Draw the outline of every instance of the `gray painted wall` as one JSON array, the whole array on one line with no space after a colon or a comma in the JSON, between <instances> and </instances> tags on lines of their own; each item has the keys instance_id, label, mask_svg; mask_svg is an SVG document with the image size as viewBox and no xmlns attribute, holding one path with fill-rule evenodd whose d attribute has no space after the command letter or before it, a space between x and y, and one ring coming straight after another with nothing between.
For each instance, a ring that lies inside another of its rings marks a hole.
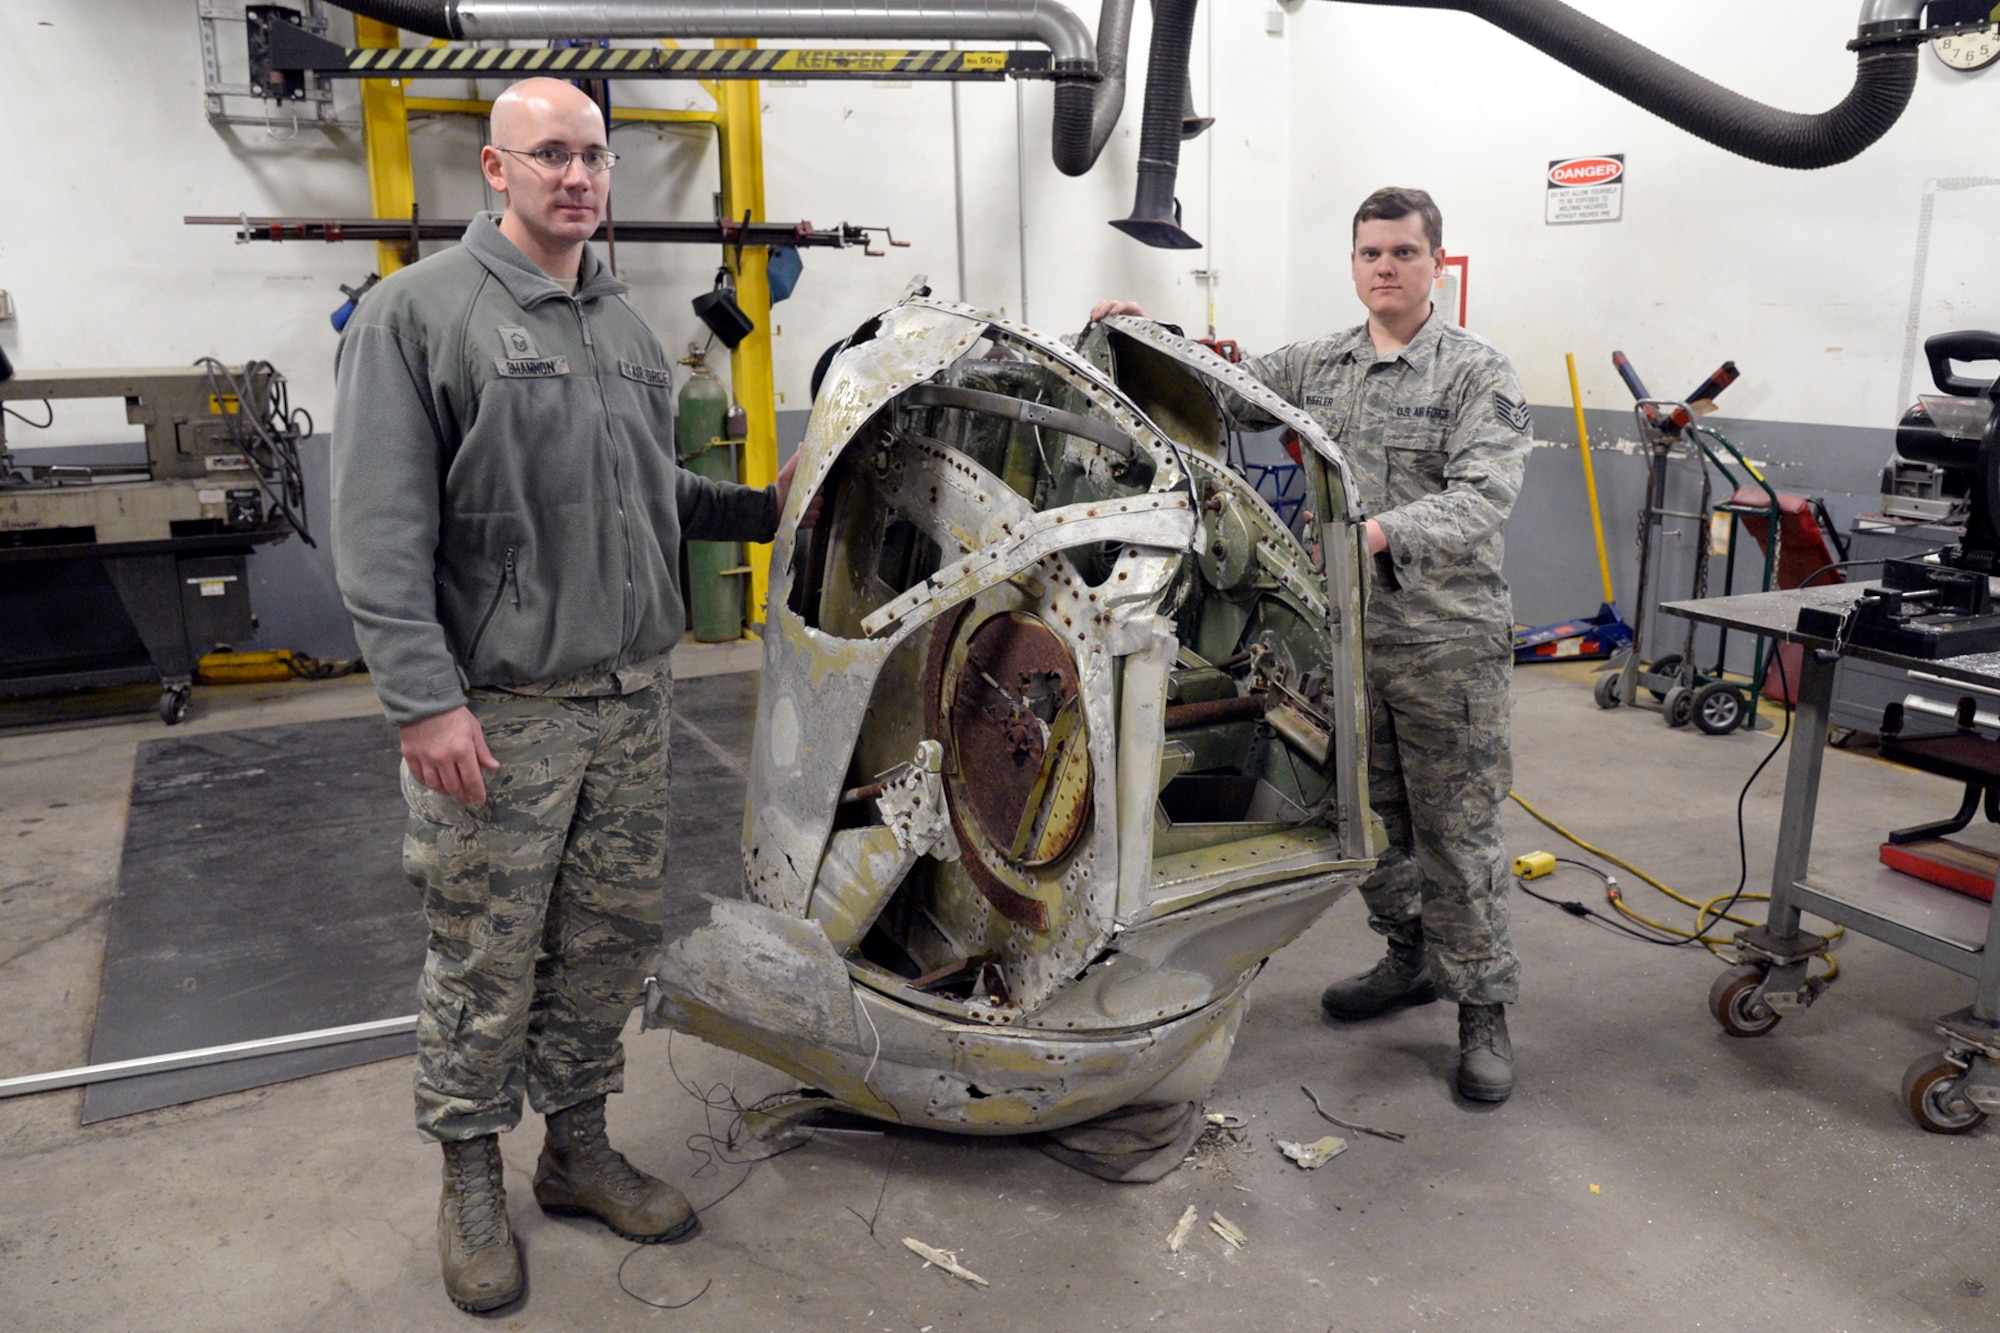
<instances>
[{"instance_id":1,"label":"gray painted wall","mask_svg":"<svg viewBox=\"0 0 2000 1333\"><path fill-rule=\"evenodd\" d=\"M1521 496L1506 529L1505 572L1513 591L1516 620L1533 626L1594 613L1602 597L1572 408L1535 407L1537 446L1530 455ZM1823 498L1843 535L1857 515L1879 509L1881 469L1894 450L1893 422L1879 427L1837 427L1813 424L1738 420L1717 415L1704 421L1736 445L1779 491ZM1627 622L1634 622L1638 561L1638 516L1645 494L1646 460L1631 412L1587 409L1586 420L1614 590ZM1669 519L1663 528L1655 594L1648 599L1648 634L1659 651L1678 651L1686 623L1674 617L1661 628L1651 610L1661 601L1684 600L1691 595L1696 543L1704 537L1699 522ZM1690 457L1670 462L1668 508L1688 513L1699 509L1700 474ZM1756 591L1762 554L1746 534L1739 544L1735 590ZM1722 593L1725 573L1721 560L1711 561L1710 595ZM1712 652L1710 632L1704 631L1698 650L1705 658ZM1747 670L1748 656L1731 652L1732 665ZM1722 477L1715 475L1715 502L1725 499Z\"/></svg>"}]
</instances>

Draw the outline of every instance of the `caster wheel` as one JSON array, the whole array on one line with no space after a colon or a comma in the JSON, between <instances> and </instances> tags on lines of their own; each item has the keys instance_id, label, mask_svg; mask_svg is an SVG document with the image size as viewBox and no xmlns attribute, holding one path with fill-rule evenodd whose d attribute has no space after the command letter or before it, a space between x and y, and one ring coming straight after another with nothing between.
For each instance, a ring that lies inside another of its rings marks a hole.
<instances>
[{"instance_id":1,"label":"caster wheel","mask_svg":"<svg viewBox=\"0 0 2000 1333\"><path fill-rule=\"evenodd\" d=\"M177 725L185 719L189 711L191 700L191 690L184 685L163 690L158 709L163 724L170 726Z\"/></svg>"},{"instance_id":2,"label":"caster wheel","mask_svg":"<svg viewBox=\"0 0 2000 1333\"><path fill-rule=\"evenodd\" d=\"M1709 1006L1712 1015L1725 1032L1732 1037L1749 1038L1765 1035L1777 1026L1782 1016L1752 998L1765 976L1763 969L1751 964L1743 964L1726 971L1717 978L1709 993Z\"/></svg>"},{"instance_id":3,"label":"caster wheel","mask_svg":"<svg viewBox=\"0 0 2000 1333\"><path fill-rule=\"evenodd\" d=\"M1748 706L1744 694L1734 685L1724 681L1712 681L1693 692L1691 703L1692 720L1701 731L1710 735L1724 735L1739 728L1748 716Z\"/></svg>"},{"instance_id":4,"label":"caster wheel","mask_svg":"<svg viewBox=\"0 0 2000 1333\"><path fill-rule=\"evenodd\" d=\"M1829 728L1827 740L1827 744L1835 748L1844 749L1848 747L1856 735L1855 729L1837 726Z\"/></svg>"},{"instance_id":5,"label":"caster wheel","mask_svg":"<svg viewBox=\"0 0 2000 1333\"><path fill-rule=\"evenodd\" d=\"M1663 697L1661 706L1664 723L1671 728L1686 727L1693 716L1694 693L1684 686L1676 685L1668 690Z\"/></svg>"},{"instance_id":6,"label":"caster wheel","mask_svg":"<svg viewBox=\"0 0 2000 1333\"><path fill-rule=\"evenodd\" d=\"M1929 1132L1941 1134L1964 1134L1976 1128L1988 1117L1958 1091L1958 1084L1967 1072L1960 1066L1939 1056L1927 1055L1919 1058L1909 1066L1901 1083L1904 1103L1920 1127Z\"/></svg>"},{"instance_id":7,"label":"caster wheel","mask_svg":"<svg viewBox=\"0 0 2000 1333\"><path fill-rule=\"evenodd\" d=\"M1678 675L1684 658L1679 654L1668 654L1655 659L1646 669L1648 675L1670 677ZM1668 691L1648 688L1656 700L1664 700Z\"/></svg>"},{"instance_id":8,"label":"caster wheel","mask_svg":"<svg viewBox=\"0 0 2000 1333\"><path fill-rule=\"evenodd\" d=\"M1618 685L1621 673L1615 670L1601 673L1593 686L1593 696L1598 708L1607 710L1617 708L1621 702L1618 693Z\"/></svg>"}]
</instances>

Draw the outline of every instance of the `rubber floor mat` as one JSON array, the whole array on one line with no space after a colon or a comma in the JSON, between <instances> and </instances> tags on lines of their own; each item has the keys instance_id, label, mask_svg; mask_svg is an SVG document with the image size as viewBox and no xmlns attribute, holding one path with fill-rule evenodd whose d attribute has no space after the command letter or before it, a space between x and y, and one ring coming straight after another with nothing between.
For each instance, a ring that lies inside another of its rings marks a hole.
<instances>
[{"instance_id":1,"label":"rubber floor mat","mask_svg":"<svg viewBox=\"0 0 2000 1333\"><path fill-rule=\"evenodd\" d=\"M422 916L399 859L405 808L397 784L397 735L379 716L155 740L139 747L119 883L112 909L90 1062L97 1064L410 1015L425 943ZM667 933L670 939L706 918L701 893L734 895L740 883L742 809L758 675L739 673L676 682L672 756L674 835L667 889ZM400 1035L99 1083L85 1089L83 1124L412 1053L414 1036Z\"/></svg>"}]
</instances>

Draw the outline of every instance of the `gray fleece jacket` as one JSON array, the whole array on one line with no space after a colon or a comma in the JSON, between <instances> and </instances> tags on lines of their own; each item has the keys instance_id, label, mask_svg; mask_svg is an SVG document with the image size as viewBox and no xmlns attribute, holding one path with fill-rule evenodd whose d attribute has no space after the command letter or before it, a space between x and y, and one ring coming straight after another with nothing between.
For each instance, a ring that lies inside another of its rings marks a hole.
<instances>
[{"instance_id":1,"label":"gray fleece jacket","mask_svg":"<svg viewBox=\"0 0 2000 1333\"><path fill-rule=\"evenodd\" d=\"M769 541L778 521L775 490L714 483L676 466L672 383L665 352L622 295L628 291L586 247L574 299L499 233L497 213L475 217L461 244L389 276L359 305L338 345L332 456L332 516L337 579L385 712L400 725L461 706L468 686L539 684L618 668L667 653L684 631L685 613L677 581L679 542L693 539Z\"/></svg>"}]
</instances>

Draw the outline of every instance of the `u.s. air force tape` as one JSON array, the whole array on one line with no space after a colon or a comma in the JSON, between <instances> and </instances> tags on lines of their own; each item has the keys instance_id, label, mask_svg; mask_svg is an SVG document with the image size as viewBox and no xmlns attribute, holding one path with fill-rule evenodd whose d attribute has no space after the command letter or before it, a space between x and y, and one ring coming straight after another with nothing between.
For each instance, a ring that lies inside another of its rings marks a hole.
<instances>
[{"instance_id":1,"label":"u.s. air force tape","mask_svg":"<svg viewBox=\"0 0 2000 1333\"><path fill-rule=\"evenodd\" d=\"M653 387L672 388L672 376L668 371L620 360L618 367L622 376Z\"/></svg>"},{"instance_id":2,"label":"u.s. air force tape","mask_svg":"<svg viewBox=\"0 0 2000 1333\"><path fill-rule=\"evenodd\" d=\"M501 377L516 378L539 378L565 376L571 372L566 356L553 357L495 358L496 371Z\"/></svg>"}]
</instances>

